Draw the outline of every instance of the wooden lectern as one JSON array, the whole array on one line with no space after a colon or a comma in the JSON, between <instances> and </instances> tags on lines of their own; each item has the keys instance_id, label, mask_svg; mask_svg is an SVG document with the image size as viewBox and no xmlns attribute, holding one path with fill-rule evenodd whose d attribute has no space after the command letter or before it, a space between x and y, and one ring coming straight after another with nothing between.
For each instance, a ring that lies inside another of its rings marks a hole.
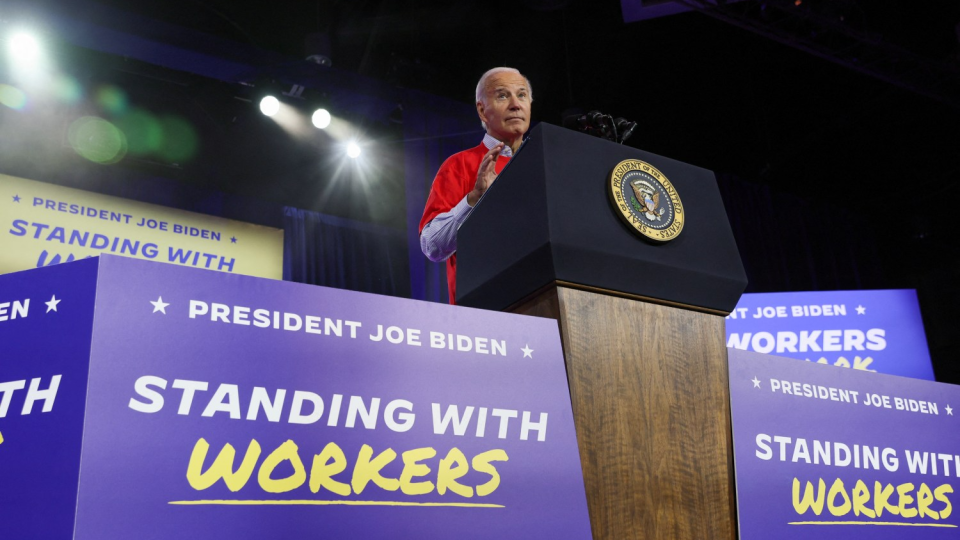
<instances>
[{"instance_id":1,"label":"wooden lectern","mask_svg":"<svg viewBox=\"0 0 960 540\"><path fill-rule=\"evenodd\" d=\"M458 232L457 304L555 318L559 321L594 539L735 539L736 533L732 444L724 318L735 306L747 282L713 173L687 164L547 124L539 124ZM639 159L659 169L677 189L685 214L685 226L676 240L656 245L640 238L621 221L608 199L606 184L614 167L625 159Z\"/></svg>"}]
</instances>

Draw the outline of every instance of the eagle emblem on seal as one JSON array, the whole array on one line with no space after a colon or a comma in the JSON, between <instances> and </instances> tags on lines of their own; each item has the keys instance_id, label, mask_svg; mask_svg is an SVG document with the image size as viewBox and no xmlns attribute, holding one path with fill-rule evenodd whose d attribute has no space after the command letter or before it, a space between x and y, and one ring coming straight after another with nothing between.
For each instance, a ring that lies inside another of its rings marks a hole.
<instances>
[{"instance_id":1,"label":"eagle emblem on seal","mask_svg":"<svg viewBox=\"0 0 960 540\"><path fill-rule=\"evenodd\" d=\"M659 208L660 204L660 194L654 187L644 180L635 180L630 183L636 199L642 207L643 212L646 218L652 221L660 221L666 210L665 208Z\"/></svg>"},{"instance_id":2,"label":"eagle emblem on seal","mask_svg":"<svg viewBox=\"0 0 960 540\"><path fill-rule=\"evenodd\" d=\"M607 194L615 213L631 231L647 240L657 243L669 242L677 237L682 231L686 213L676 189L667 177L652 164L636 159L629 159L616 164L607 183Z\"/></svg>"}]
</instances>

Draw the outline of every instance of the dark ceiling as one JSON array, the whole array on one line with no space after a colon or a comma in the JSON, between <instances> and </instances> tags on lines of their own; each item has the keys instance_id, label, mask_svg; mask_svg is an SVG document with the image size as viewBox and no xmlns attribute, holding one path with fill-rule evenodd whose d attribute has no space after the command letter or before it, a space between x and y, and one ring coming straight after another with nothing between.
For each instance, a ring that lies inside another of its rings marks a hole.
<instances>
[{"instance_id":1,"label":"dark ceiling","mask_svg":"<svg viewBox=\"0 0 960 540\"><path fill-rule=\"evenodd\" d=\"M527 0L505 5L473 1L362 1L98 0L102 4L280 54L296 62L314 53L331 57L334 68L469 103L477 77L488 67L511 64L527 74L535 89L534 120L558 123L567 109L598 110L639 121L640 126L629 144L779 190L840 206L883 229L892 241L913 249L919 264L934 265L949 257L960 238L952 221L952 202L959 194L960 111L954 105L869 75L798 49L825 29L857 36L876 50L896 50L948 73L960 73L960 3L940 0L917 5L906 1L871 3L843 0L746 1L733 3L743 11L795 10L819 18L819 25L797 24L776 40L696 11L625 24L620 3L565 0ZM57 6L63 11L86 9L77 3ZM891 197L906 197L910 203L891 203Z\"/></svg>"},{"instance_id":2,"label":"dark ceiling","mask_svg":"<svg viewBox=\"0 0 960 540\"><path fill-rule=\"evenodd\" d=\"M568 108L595 109L637 120L641 126L630 144L780 189L856 203L857 210L869 213L884 207L884 189L909 184L918 198L934 190L934 202L955 187L960 171L953 157L960 142L960 111L950 105L696 12L625 24L619 2L528 0L504 6L473 1L447 2L294 1L162 0L99 0L104 4L299 59L315 53L331 57L335 68L470 103L475 80L488 66L515 65L530 78L535 89L534 120L558 123ZM960 2L924 2L923 9L904 1L883 2L879 7L851 0L805 1L795 9L837 18L870 40L899 47L926 60L957 69ZM930 227L922 221L908 224L911 233L931 235Z\"/></svg>"}]
</instances>

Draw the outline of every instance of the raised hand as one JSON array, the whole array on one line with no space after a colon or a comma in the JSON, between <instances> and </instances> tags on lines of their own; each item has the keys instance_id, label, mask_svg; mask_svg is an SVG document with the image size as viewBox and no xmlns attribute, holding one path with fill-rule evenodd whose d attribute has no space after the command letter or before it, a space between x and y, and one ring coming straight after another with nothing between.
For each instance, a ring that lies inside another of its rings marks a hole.
<instances>
[{"instance_id":1,"label":"raised hand","mask_svg":"<svg viewBox=\"0 0 960 540\"><path fill-rule=\"evenodd\" d=\"M495 165L500 154L505 144L501 142L489 150L482 160L478 169L476 182L474 188L467 196L467 202L472 207L476 205L480 198L496 179Z\"/></svg>"}]
</instances>

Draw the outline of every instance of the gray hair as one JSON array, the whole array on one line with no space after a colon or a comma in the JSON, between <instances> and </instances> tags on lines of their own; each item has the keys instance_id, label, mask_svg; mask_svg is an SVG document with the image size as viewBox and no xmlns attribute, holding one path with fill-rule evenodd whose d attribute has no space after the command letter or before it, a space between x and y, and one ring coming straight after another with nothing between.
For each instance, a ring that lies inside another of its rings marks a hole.
<instances>
[{"instance_id":1,"label":"gray hair","mask_svg":"<svg viewBox=\"0 0 960 540\"><path fill-rule=\"evenodd\" d=\"M524 77L531 102L533 101L533 95L532 86L530 83L528 78L515 68L507 67L495 67L485 72L481 77L477 85L475 94L476 102L482 101L485 85L490 77L499 73L508 72L515 73ZM485 122L480 122L486 132L487 127Z\"/></svg>"}]
</instances>

